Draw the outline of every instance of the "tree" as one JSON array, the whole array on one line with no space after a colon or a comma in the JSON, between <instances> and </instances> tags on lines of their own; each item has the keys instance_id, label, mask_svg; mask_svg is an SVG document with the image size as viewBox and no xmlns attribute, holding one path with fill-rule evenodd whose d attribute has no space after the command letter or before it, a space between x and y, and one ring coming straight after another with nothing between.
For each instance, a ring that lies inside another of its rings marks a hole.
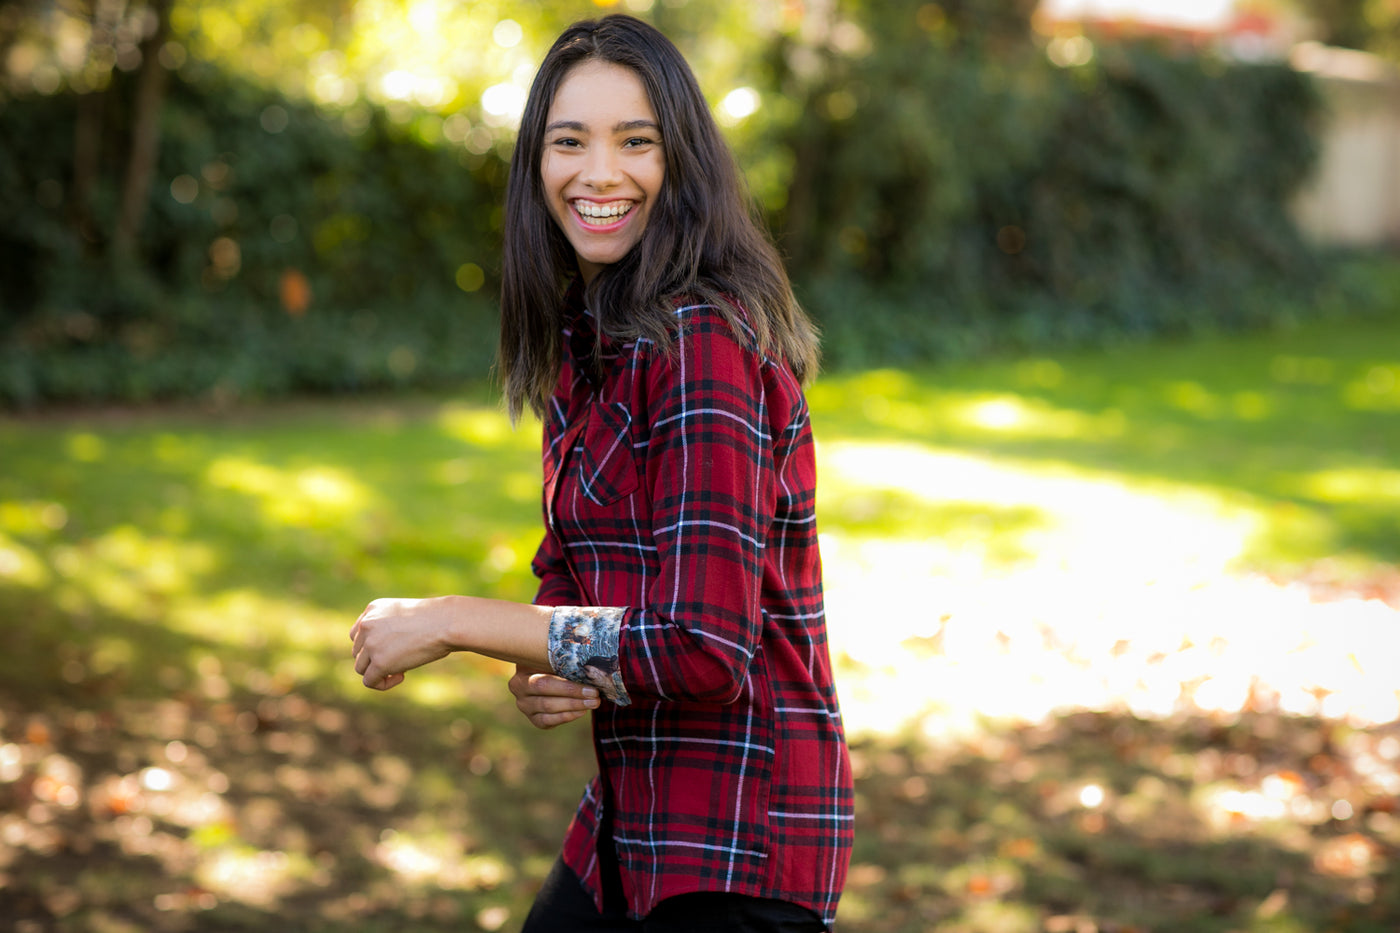
<instances>
[{"instance_id":1,"label":"tree","mask_svg":"<svg viewBox=\"0 0 1400 933\"><path fill-rule=\"evenodd\" d=\"M1400 61L1400 3L1395 0L1303 0L1303 10L1317 25L1319 40L1327 44L1369 51Z\"/></svg>"},{"instance_id":2,"label":"tree","mask_svg":"<svg viewBox=\"0 0 1400 933\"><path fill-rule=\"evenodd\" d=\"M120 262L131 258L147 209L151 186L157 163L160 132L160 117L166 91L166 67L160 55L169 33L171 0L150 0L141 19L144 34L139 45L140 63L132 109L131 134L128 159L112 241L114 257Z\"/></svg>"}]
</instances>

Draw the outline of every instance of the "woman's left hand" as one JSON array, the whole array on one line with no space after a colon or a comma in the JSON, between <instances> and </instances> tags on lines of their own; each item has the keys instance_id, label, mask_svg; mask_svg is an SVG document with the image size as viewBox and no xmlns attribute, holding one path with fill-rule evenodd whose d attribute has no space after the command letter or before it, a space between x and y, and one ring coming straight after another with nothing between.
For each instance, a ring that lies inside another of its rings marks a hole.
<instances>
[{"instance_id":1,"label":"woman's left hand","mask_svg":"<svg viewBox=\"0 0 1400 933\"><path fill-rule=\"evenodd\" d=\"M365 687L386 691L403 682L404 672L445 657L452 649L446 639L451 620L447 600L440 598L418 599L385 598L372 601L361 614L350 631L356 672L362 675Z\"/></svg>"},{"instance_id":2,"label":"woman's left hand","mask_svg":"<svg viewBox=\"0 0 1400 933\"><path fill-rule=\"evenodd\" d=\"M600 702L596 688L575 683L548 672L523 665L518 665L507 687L515 697L517 707L537 729L548 730L583 717L587 712L598 707Z\"/></svg>"}]
</instances>

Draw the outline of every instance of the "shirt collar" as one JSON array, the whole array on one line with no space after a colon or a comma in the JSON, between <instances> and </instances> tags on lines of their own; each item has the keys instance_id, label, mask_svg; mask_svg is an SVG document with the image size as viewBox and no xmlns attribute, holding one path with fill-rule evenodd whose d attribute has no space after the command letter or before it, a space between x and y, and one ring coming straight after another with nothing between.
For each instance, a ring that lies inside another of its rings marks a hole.
<instances>
[{"instance_id":1,"label":"shirt collar","mask_svg":"<svg viewBox=\"0 0 1400 933\"><path fill-rule=\"evenodd\" d=\"M604 333L600 334L596 316L584 305L585 291L581 278L575 278L566 289L563 310L563 316L568 352L576 367L587 373L593 373L600 363L604 370L621 355L623 347Z\"/></svg>"}]
</instances>

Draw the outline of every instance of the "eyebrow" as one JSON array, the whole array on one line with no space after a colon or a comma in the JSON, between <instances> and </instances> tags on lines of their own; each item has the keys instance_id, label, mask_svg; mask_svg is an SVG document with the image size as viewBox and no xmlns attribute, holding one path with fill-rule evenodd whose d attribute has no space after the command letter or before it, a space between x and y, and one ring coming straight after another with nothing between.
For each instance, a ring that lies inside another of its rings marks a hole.
<instances>
[{"instance_id":1,"label":"eyebrow","mask_svg":"<svg viewBox=\"0 0 1400 933\"><path fill-rule=\"evenodd\" d=\"M629 132L642 129L649 129L659 132L659 127L654 121L642 119L619 122L613 128L613 133ZM568 130L576 132L585 132L589 129L584 123L577 121L563 120L549 124L545 129L546 133L562 130Z\"/></svg>"}]
</instances>

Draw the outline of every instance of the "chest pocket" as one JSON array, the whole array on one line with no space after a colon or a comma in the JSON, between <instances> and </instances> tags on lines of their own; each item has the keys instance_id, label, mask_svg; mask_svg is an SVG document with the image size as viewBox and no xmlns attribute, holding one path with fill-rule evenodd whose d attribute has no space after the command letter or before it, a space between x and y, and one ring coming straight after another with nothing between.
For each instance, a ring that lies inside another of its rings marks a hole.
<instances>
[{"instance_id":1,"label":"chest pocket","mask_svg":"<svg viewBox=\"0 0 1400 933\"><path fill-rule=\"evenodd\" d=\"M634 492L639 482L631 441L631 414L625 405L618 403L607 403L595 407L590 414L590 421L584 432L580 463L580 481L585 497L599 505L608 505Z\"/></svg>"}]
</instances>

